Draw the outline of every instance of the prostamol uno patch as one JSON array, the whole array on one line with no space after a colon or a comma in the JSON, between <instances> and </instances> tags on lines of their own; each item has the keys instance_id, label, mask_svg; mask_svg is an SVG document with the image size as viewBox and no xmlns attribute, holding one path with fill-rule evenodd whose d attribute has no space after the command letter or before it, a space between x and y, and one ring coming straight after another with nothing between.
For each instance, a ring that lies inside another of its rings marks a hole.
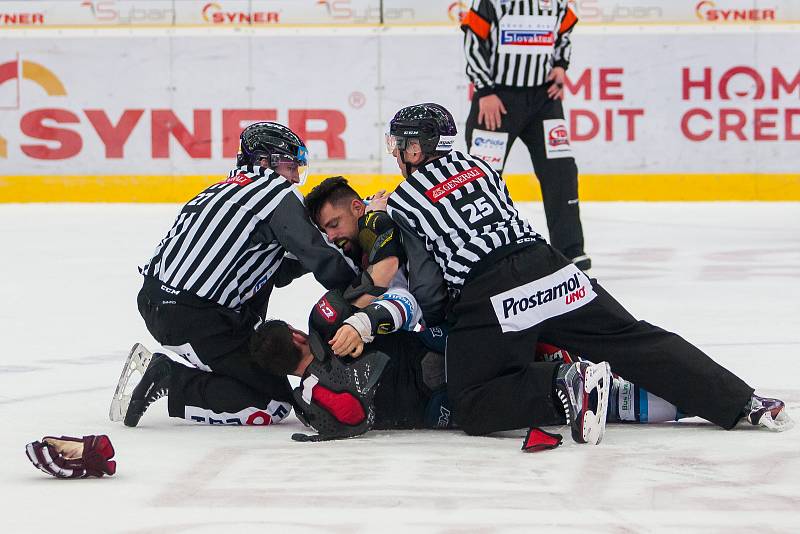
<instances>
[{"instance_id":1,"label":"prostamol uno patch","mask_svg":"<svg viewBox=\"0 0 800 534\"><path fill-rule=\"evenodd\" d=\"M581 307L594 299L596 295L587 276L575 266L571 264L545 277L496 295L490 298L499 323L503 332L521 331L539 324L547 319L570 312Z\"/></svg>"}]
</instances>

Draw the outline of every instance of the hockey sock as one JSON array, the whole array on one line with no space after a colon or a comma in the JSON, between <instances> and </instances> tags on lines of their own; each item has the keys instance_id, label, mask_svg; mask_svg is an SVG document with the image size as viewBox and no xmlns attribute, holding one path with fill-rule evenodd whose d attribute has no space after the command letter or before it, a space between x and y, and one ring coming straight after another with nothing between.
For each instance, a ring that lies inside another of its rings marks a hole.
<instances>
[{"instance_id":1,"label":"hockey sock","mask_svg":"<svg viewBox=\"0 0 800 534\"><path fill-rule=\"evenodd\" d=\"M615 377L612 384L611 397L609 401L608 422L624 422L653 423L675 421L690 415L683 413L673 404L620 377Z\"/></svg>"}]
</instances>

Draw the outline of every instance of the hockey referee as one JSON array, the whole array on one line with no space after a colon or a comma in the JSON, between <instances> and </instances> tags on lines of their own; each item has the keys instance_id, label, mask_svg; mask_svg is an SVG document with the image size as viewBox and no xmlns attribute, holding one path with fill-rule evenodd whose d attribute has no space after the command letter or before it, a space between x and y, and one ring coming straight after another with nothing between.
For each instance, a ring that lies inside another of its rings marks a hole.
<instances>
[{"instance_id":1,"label":"hockey referee","mask_svg":"<svg viewBox=\"0 0 800 534\"><path fill-rule=\"evenodd\" d=\"M185 205L147 263L140 270L144 279L137 305L150 333L163 346L181 356L191 367L175 364L164 355L154 355L139 385L135 388L123 422L135 427L149 405L163 395L168 395L170 416L214 424L267 424L281 421L291 410L291 388L285 376L268 375L249 352L249 341L255 327L264 316L271 292L309 270L325 288L344 288L356 277L353 265L335 246L328 244L307 216L297 185L303 183L307 170L307 150L303 141L287 127L273 122L258 122L247 127L241 135L236 167L223 179L199 193Z\"/></svg>"},{"instance_id":2,"label":"hockey referee","mask_svg":"<svg viewBox=\"0 0 800 534\"><path fill-rule=\"evenodd\" d=\"M470 155L481 158L500 174L515 139L520 138L530 153L535 173L540 183L551 244L581 269L589 270L592 260L584 253L584 240L578 205L578 172L572 152L562 106L563 88L571 53L570 34L578 19L565 0L472 0L472 6L462 21L467 74L475 88L470 112L466 124L466 142Z\"/></svg>"}]
</instances>

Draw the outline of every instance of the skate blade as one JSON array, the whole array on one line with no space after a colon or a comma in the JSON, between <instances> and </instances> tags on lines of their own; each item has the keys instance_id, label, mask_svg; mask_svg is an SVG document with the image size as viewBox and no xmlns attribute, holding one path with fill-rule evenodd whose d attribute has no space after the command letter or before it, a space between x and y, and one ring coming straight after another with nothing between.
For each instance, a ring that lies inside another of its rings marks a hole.
<instances>
[{"instance_id":1,"label":"skate blade","mask_svg":"<svg viewBox=\"0 0 800 534\"><path fill-rule=\"evenodd\" d=\"M605 361L588 368L584 383L584 403L588 403L590 393L595 389L597 393L597 404L596 411L587 410L583 415L582 434L585 443L596 445L601 442L605 432L611 379L611 372L610 365Z\"/></svg>"},{"instance_id":2,"label":"skate blade","mask_svg":"<svg viewBox=\"0 0 800 534\"><path fill-rule=\"evenodd\" d=\"M134 372L138 371L141 377L147 368L152 357L152 353L140 343L136 343L132 348L129 354L121 373L109 410L109 417L111 421L118 422L123 420L127 411L131 398L130 392L135 385L128 389L129 382Z\"/></svg>"}]
</instances>

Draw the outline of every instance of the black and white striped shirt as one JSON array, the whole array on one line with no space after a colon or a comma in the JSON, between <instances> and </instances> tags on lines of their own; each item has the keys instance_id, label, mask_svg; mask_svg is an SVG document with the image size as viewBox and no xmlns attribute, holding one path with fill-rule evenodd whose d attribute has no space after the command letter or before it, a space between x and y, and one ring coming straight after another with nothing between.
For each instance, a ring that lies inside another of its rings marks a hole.
<instances>
[{"instance_id":1,"label":"black and white striped shirt","mask_svg":"<svg viewBox=\"0 0 800 534\"><path fill-rule=\"evenodd\" d=\"M167 235L159 243L151 260L139 269L142 274L157 279L174 291L185 291L228 308L237 309L270 281L281 265L287 251L296 254L303 265L312 270L319 281L328 288L347 285L355 275L351 264L336 248L328 244L306 216L299 191L292 183L267 168L247 166L233 169L226 179L205 189L184 206Z\"/></svg>"},{"instance_id":2,"label":"black and white striped shirt","mask_svg":"<svg viewBox=\"0 0 800 534\"><path fill-rule=\"evenodd\" d=\"M472 0L471 8L462 20L462 28L465 32L464 45L467 65L466 72L480 97L493 92L495 86L532 87L543 85L552 66L568 67L571 54L570 34L577 21L575 14L568 6L567 0Z\"/></svg>"},{"instance_id":3,"label":"black and white striped shirt","mask_svg":"<svg viewBox=\"0 0 800 534\"><path fill-rule=\"evenodd\" d=\"M483 161L454 150L447 155L430 162L417 170L399 185L389 198L388 211L392 217L407 221L410 228L421 238L443 272L448 289L459 290L472 268L481 260L501 246L526 243L543 239L520 214L515 207L502 178Z\"/></svg>"}]
</instances>

